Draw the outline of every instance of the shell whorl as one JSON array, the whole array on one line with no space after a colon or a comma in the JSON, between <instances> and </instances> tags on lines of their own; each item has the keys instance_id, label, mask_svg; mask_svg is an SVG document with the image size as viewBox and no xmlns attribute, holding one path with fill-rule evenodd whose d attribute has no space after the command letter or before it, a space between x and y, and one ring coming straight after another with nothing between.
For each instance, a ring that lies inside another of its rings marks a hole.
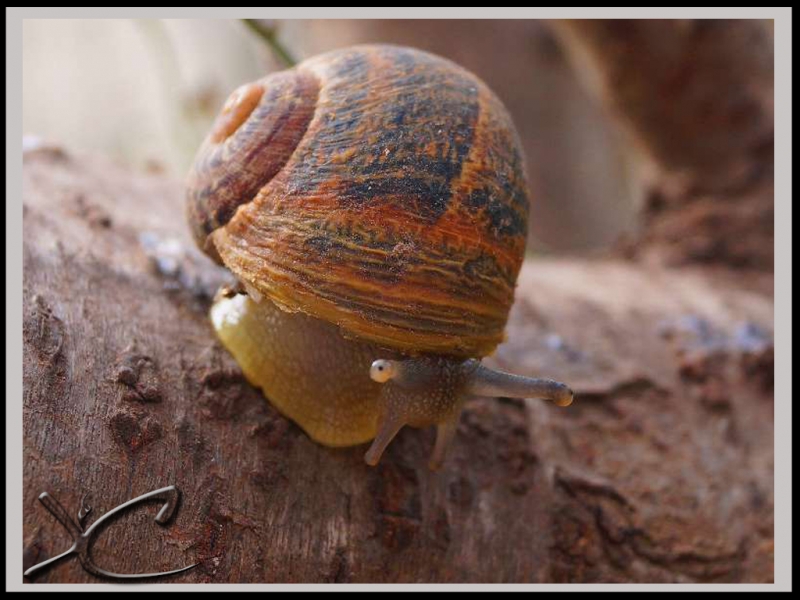
<instances>
[{"instance_id":1,"label":"shell whorl","mask_svg":"<svg viewBox=\"0 0 800 600\"><path fill-rule=\"evenodd\" d=\"M410 354L433 353L457 356L485 356L501 341L524 251L527 230L528 198L520 144L508 114L498 99L478 78L449 61L424 52L393 46L360 46L325 54L257 82L265 89L251 115L236 126L241 114L220 122L204 144L190 177L189 210L197 240L218 257L242 280L287 310L300 311L339 325L345 334ZM238 141L240 135L255 135L256 140ZM271 156L262 165L260 151ZM247 191L236 197L233 188Z\"/></svg>"},{"instance_id":2,"label":"shell whorl","mask_svg":"<svg viewBox=\"0 0 800 600\"><path fill-rule=\"evenodd\" d=\"M243 85L230 95L196 157L187 182L189 219L195 239L199 246L213 252L213 246L205 245L208 235L231 220L239 205L250 202L263 187L276 175L289 159L305 133L315 111L319 84L313 76L307 73L288 71L273 74L258 81Z\"/></svg>"}]
</instances>

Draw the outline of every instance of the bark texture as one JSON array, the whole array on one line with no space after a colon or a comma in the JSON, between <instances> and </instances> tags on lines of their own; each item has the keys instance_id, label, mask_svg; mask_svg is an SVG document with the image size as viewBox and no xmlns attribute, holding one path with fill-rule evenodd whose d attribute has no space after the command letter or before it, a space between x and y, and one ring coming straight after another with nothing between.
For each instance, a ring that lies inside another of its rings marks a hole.
<instances>
[{"instance_id":1,"label":"bark texture","mask_svg":"<svg viewBox=\"0 0 800 600\"><path fill-rule=\"evenodd\" d=\"M92 551L98 565L118 573L168 570L196 561L199 566L166 582L758 582L773 580L773 508L772 275L767 271L744 277L708 266L654 267L622 260L530 260L523 269L505 343L489 361L514 372L563 379L577 391L574 405L564 409L536 401L484 400L468 403L449 457L440 473L426 470L434 431L404 429L375 469L363 464L364 447L334 450L316 445L247 384L237 366L215 339L207 315L211 294L227 276L195 249L184 216L182 183L157 175L132 174L105 161L39 145L24 156L24 560L26 568L69 547L65 531L36 500L46 490L75 515L85 494L94 511L89 520L136 496L175 483L184 494L174 523L163 529L152 522L159 505L136 509L103 530ZM34 578L34 582L94 582L73 557Z\"/></svg>"}]
</instances>

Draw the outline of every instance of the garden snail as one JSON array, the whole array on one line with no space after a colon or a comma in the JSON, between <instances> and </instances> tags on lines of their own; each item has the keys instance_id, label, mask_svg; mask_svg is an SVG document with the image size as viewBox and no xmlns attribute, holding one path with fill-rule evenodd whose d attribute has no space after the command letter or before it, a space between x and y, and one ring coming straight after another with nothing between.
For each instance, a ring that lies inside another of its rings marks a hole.
<instances>
[{"instance_id":1,"label":"garden snail","mask_svg":"<svg viewBox=\"0 0 800 600\"><path fill-rule=\"evenodd\" d=\"M218 335L250 381L261 388L276 408L301 426L315 441L333 447L373 442L364 459L373 466L402 426L438 426L430 468L440 467L456 428L463 401L470 396L541 397L565 406L572 402L572 391L563 383L496 372L479 363L502 341L526 242L528 199L519 141L506 109L482 81L450 61L414 49L371 44L330 52L243 86L231 95L198 153L188 179L188 215L197 244L232 271L248 294L218 295L210 314Z\"/></svg>"}]
</instances>

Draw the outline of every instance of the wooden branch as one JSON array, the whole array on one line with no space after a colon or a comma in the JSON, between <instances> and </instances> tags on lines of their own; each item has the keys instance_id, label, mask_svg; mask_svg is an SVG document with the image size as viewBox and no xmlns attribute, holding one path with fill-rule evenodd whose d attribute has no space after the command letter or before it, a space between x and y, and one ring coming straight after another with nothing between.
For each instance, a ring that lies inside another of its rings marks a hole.
<instances>
[{"instance_id":1,"label":"wooden branch","mask_svg":"<svg viewBox=\"0 0 800 600\"><path fill-rule=\"evenodd\" d=\"M167 582L605 582L771 581L773 528L771 274L744 279L713 270L648 268L619 261L546 260L529 262L523 269L507 341L489 361L514 372L564 379L578 392L574 405L563 409L538 401L485 400L469 402L444 470L434 473L426 468L434 431L403 430L376 469L363 464L364 447L335 450L317 446L251 388L214 336L207 318L210 296L226 276L194 249L184 220L182 184L162 176L133 174L104 161L40 145L24 156L24 568L68 549L66 532L36 499L45 490L75 515L86 492L94 519L135 496L175 483L184 493L175 520L166 530L152 522L160 503L134 511L104 529L92 551L98 566L118 573L169 570L197 561L199 566ZM95 582L73 557L50 568L34 582Z\"/></svg>"}]
</instances>

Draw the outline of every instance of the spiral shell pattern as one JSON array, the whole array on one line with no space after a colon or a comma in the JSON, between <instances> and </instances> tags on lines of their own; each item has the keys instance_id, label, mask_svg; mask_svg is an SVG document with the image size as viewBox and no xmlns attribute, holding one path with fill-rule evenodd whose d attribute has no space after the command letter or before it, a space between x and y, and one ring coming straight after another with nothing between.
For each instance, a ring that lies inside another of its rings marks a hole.
<instances>
[{"instance_id":1,"label":"spiral shell pattern","mask_svg":"<svg viewBox=\"0 0 800 600\"><path fill-rule=\"evenodd\" d=\"M189 177L188 213L197 242L231 269L236 276L286 310L302 312L341 326L343 334L409 354L433 353L467 357L486 356L501 342L525 248L528 213L528 194L520 144L509 115L497 97L478 78L448 60L403 46L358 46L325 54L236 90L200 150Z\"/></svg>"}]
</instances>

